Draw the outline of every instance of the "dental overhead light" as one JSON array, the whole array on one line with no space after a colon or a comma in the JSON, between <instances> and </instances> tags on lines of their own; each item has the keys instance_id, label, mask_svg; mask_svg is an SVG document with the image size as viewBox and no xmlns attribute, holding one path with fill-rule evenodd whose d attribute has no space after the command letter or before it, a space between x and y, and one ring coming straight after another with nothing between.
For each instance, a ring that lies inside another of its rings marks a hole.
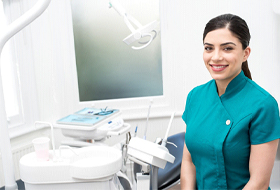
<instances>
[{"instance_id":1,"label":"dental overhead light","mask_svg":"<svg viewBox=\"0 0 280 190\"><path fill-rule=\"evenodd\" d=\"M120 15L124 17L124 21L127 26L132 33L130 35L123 39L124 42L128 45L129 45L134 42L146 37L150 37L151 38L147 41L143 42L137 42L140 44L144 44L144 45L136 47L132 45L132 49L139 50L144 48L148 46L153 40L157 35L156 27L160 24L157 20L150 22L150 23L143 26L140 22L126 12L126 11L118 1L119 0L110 0L109 3L109 8L113 7ZM135 29L131 23L132 23L137 27L139 28Z\"/></svg>"}]
</instances>

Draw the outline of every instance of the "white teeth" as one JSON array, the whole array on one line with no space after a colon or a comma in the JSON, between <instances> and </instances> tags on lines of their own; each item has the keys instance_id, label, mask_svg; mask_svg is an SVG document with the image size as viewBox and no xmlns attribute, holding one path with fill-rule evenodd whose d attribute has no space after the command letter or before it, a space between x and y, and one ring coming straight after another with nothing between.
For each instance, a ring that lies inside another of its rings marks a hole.
<instances>
[{"instance_id":1,"label":"white teeth","mask_svg":"<svg viewBox=\"0 0 280 190\"><path fill-rule=\"evenodd\" d=\"M223 68L227 66L215 66L213 65L211 66L217 69Z\"/></svg>"}]
</instances>

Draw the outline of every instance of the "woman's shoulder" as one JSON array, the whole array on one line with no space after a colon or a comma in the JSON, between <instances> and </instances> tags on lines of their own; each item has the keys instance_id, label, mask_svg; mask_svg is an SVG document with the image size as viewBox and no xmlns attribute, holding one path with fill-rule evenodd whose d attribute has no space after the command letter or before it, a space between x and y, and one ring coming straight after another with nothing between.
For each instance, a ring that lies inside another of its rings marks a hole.
<instances>
[{"instance_id":1,"label":"woman's shoulder","mask_svg":"<svg viewBox=\"0 0 280 190\"><path fill-rule=\"evenodd\" d=\"M209 96L209 91L211 87L213 88L212 84L213 85L215 85L215 81L213 80L211 80L206 83L195 87L190 91L189 92L187 98L187 102L200 102L204 100L205 100L206 97Z\"/></svg>"},{"instance_id":2,"label":"woman's shoulder","mask_svg":"<svg viewBox=\"0 0 280 190\"><path fill-rule=\"evenodd\" d=\"M215 80L211 80L207 82L198 86L194 87L190 92L190 93L195 94L203 94L201 93L206 92L213 86L211 85L215 85Z\"/></svg>"},{"instance_id":3,"label":"woman's shoulder","mask_svg":"<svg viewBox=\"0 0 280 190\"><path fill-rule=\"evenodd\" d=\"M265 98L268 96L270 96L270 93L260 86L255 82L249 79L247 81L249 82L247 83L249 88L250 88L250 91L257 94L262 97Z\"/></svg>"},{"instance_id":4,"label":"woman's shoulder","mask_svg":"<svg viewBox=\"0 0 280 190\"><path fill-rule=\"evenodd\" d=\"M249 79L247 84L247 90L249 94L250 92L250 99L256 102L258 102L257 105L260 104L268 106L268 105L272 106L273 105L277 105L277 101L275 99L270 93L260 86L255 82Z\"/></svg>"},{"instance_id":5,"label":"woman's shoulder","mask_svg":"<svg viewBox=\"0 0 280 190\"><path fill-rule=\"evenodd\" d=\"M247 89L251 94L251 96L255 96L253 97L261 99L273 98L273 96L267 91L262 87L255 82L249 79L248 78Z\"/></svg>"}]
</instances>

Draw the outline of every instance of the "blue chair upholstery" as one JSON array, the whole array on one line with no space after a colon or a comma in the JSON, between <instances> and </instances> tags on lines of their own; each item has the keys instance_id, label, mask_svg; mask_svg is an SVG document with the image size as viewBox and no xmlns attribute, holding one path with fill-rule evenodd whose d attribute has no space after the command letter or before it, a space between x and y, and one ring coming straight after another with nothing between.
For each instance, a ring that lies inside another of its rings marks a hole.
<instances>
[{"instance_id":1,"label":"blue chair upholstery","mask_svg":"<svg viewBox=\"0 0 280 190\"><path fill-rule=\"evenodd\" d=\"M177 148L173 145L167 143L166 146L169 151L169 153L173 155L175 159L174 163L172 164L168 162L167 163L164 169L159 168L158 173L158 189L164 189L171 186L176 184L180 179L181 162L182 162L183 149L185 140L185 132L182 132L168 137L167 141L176 144ZM136 173L142 172L141 171L141 165L134 163L134 176L136 180Z\"/></svg>"},{"instance_id":2,"label":"blue chair upholstery","mask_svg":"<svg viewBox=\"0 0 280 190\"><path fill-rule=\"evenodd\" d=\"M159 168L158 175L158 187L159 189L163 189L170 186L180 180L180 174L181 166L183 151L184 144L185 138L185 132L182 132L169 137L168 137L167 141L170 142L171 142L177 145L177 149L174 145L170 144L166 144L167 149L168 149L170 154L172 154L175 158L175 160L173 164L168 162L167 163L164 169Z\"/></svg>"}]
</instances>

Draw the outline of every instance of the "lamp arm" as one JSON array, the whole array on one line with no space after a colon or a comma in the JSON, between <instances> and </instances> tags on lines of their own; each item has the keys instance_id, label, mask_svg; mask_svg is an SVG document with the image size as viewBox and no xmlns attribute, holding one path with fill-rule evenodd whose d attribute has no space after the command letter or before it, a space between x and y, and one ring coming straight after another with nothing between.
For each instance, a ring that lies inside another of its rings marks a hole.
<instances>
[{"instance_id":1,"label":"lamp arm","mask_svg":"<svg viewBox=\"0 0 280 190\"><path fill-rule=\"evenodd\" d=\"M3 33L1 34L0 41L0 47L1 53L5 43L13 36L21 30L26 26L32 22L43 13L48 6L51 0L38 0L38 2L28 11L24 14L9 25L7 27Z\"/></svg>"},{"instance_id":2,"label":"lamp arm","mask_svg":"<svg viewBox=\"0 0 280 190\"><path fill-rule=\"evenodd\" d=\"M142 24L132 16L128 14L122 5L120 4L118 0L109 0L109 8L114 8L117 13L124 18L124 21L127 26L132 33L123 40L127 45L129 45L135 41L147 36L150 37L150 40L145 42L138 42L141 44L146 44L141 46L137 47L133 46L130 48L137 50L143 49L149 45L157 35L157 32L154 27L155 27L156 23L157 25L156 21L154 21L144 26L142 26ZM156 34L153 36L149 33L153 32ZM133 23L137 28L136 30L132 24Z\"/></svg>"},{"instance_id":3,"label":"lamp arm","mask_svg":"<svg viewBox=\"0 0 280 190\"><path fill-rule=\"evenodd\" d=\"M122 7L118 0L109 0L109 8L113 7L118 13L120 16L124 16L125 17L127 13L126 12L126 11L123 7L123 5Z\"/></svg>"},{"instance_id":4,"label":"lamp arm","mask_svg":"<svg viewBox=\"0 0 280 190\"><path fill-rule=\"evenodd\" d=\"M3 90L2 79L0 76L0 134L0 146L2 158L3 169L5 181L5 190L16 190L18 189L17 185L15 181L14 169L12 156L11 145L9 135L8 125L7 120ZM3 48L6 42L14 35L41 15L48 6L51 0L38 0L38 2L29 10L24 14L9 25L0 36L0 61ZM1 73L1 66L0 71Z\"/></svg>"}]
</instances>

